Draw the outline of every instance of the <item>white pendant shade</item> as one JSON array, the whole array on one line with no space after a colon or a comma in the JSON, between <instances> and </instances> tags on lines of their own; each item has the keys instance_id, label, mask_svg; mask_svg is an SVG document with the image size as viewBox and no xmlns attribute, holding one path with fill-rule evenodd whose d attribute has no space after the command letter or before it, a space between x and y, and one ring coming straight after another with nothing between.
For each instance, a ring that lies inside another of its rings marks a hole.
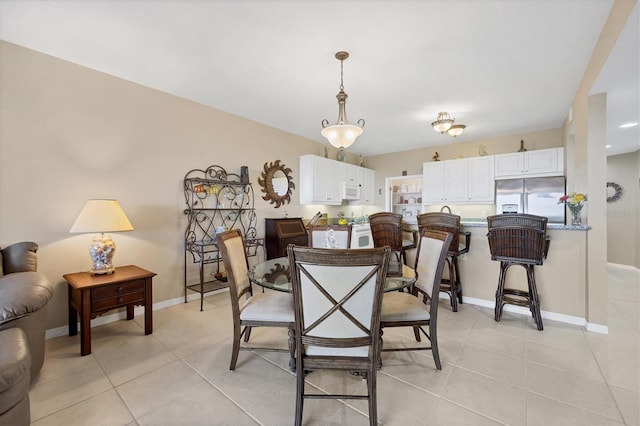
<instances>
[{"instance_id":1,"label":"white pendant shade","mask_svg":"<svg viewBox=\"0 0 640 426\"><path fill-rule=\"evenodd\" d=\"M359 136L363 133L363 129L359 126L347 124L336 124L322 129L321 134L324 137L336 148L346 148L352 145Z\"/></svg>"}]
</instances>

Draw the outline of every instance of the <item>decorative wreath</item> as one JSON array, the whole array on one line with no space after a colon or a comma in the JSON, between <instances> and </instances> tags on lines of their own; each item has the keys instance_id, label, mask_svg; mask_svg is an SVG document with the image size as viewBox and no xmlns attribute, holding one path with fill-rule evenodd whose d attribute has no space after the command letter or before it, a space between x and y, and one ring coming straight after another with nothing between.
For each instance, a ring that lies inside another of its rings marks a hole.
<instances>
[{"instance_id":1,"label":"decorative wreath","mask_svg":"<svg viewBox=\"0 0 640 426\"><path fill-rule=\"evenodd\" d=\"M618 201L621 197L622 195L622 188L619 184L612 182L607 182L607 202L610 203ZM608 195L611 194L613 195Z\"/></svg>"}]
</instances>

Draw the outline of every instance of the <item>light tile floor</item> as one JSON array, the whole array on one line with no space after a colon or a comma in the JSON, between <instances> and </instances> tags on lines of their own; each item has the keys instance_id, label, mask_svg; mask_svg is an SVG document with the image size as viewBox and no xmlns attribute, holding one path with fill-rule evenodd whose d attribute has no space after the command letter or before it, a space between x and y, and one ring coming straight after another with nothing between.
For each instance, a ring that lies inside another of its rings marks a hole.
<instances>
[{"instance_id":1,"label":"light tile floor","mask_svg":"<svg viewBox=\"0 0 640 426\"><path fill-rule=\"evenodd\" d=\"M544 320L544 332L537 332L531 318L505 312L500 323L494 322L492 310L465 304L454 314L444 299L439 310L439 337L443 370L436 371L430 351L385 353L378 383L378 417L383 425L640 425L640 280L637 272L609 267L608 335L586 332L580 327ZM120 321L93 328L92 355L80 357L78 336L47 340L45 365L30 392L33 425L256 425L288 425L293 423L295 378L287 369L287 355L275 352L241 352L237 369L229 372L231 323L227 292L206 297L204 313L196 301L154 311L154 334L144 337L141 317L133 321ZM332 401L312 400L305 402L304 423L308 425L368 425L366 401ZM307 377L309 383L320 388L342 393L362 390L365 382L353 376L328 372L314 372ZM285 330L255 329L251 339L259 343L286 346ZM410 330L386 330L385 343L400 344L412 341Z\"/></svg>"}]
</instances>

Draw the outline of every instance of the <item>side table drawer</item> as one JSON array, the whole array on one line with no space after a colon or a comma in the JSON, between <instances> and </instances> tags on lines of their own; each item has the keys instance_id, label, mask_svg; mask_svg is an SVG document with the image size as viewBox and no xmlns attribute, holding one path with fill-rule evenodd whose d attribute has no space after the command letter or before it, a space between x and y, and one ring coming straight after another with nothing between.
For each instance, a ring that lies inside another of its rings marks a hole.
<instances>
[{"instance_id":1,"label":"side table drawer","mask_svg":"<svg viewBox=\"0 0 640 426\"><path fill-rule=\"evenodd\" d=\"M118 307L123 306L134 303L143 303L145 299L144 291L139 291L137 292L124 294L113 296L108 298L104 298L92 301L92 312L97 312L105 310L109 310Z\"/></svg>"},{"instance_id":2,"label":"side table drawer","mask_svg":"<svg viewBox=\"0 0 640 426\"><path fill-rule=\"evenodd\" d=\"M92 294L92 300L104 298L121 295L134 292L144 291L145 280L136 280L128 282L112 285L98 287L91 290Z\"/></svg>"}]
</instances>

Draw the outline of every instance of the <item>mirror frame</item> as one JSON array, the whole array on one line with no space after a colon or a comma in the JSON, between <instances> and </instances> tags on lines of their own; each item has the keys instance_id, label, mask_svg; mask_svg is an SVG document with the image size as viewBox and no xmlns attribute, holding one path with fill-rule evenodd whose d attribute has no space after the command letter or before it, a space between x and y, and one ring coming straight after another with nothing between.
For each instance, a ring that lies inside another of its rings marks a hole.
<instances>
[{"instance_id":1,"label":"mirror frame","mask_svg":"<svg viewBox=\"0 0 640 426\"><path fill-rule=\"evenodd\" d=\"M261 191L265 194L262 198L263 200L268 201L272 204L275 204L275 208L279 208L281 205L292 202L290 198L295 185L291 174L292 170L284 165L279 159L274 162L268 163L266 161L263 167L264 171L261 173L261 177L258 178L258 182L261 187ZM273 176L279 171L283 172L287 179L287 192L283 196L276 193L273 186Z\"/></svg>"}]
</instances>

